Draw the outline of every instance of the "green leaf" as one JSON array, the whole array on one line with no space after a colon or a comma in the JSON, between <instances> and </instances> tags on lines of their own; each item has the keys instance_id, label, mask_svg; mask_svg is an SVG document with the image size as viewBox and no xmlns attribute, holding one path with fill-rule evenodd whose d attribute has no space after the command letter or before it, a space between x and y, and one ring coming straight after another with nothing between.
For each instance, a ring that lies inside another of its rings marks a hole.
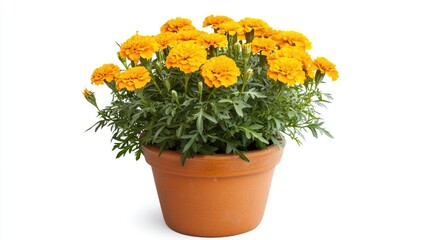
<instances>
[{"instance_id":1,"label":"green leaf","mask_svg":"<svg viewBox=\"0 0 429 240\"><path fill-rule=\"evenodd\" d=\"M258 130L263 128L265 126L258 124L254 124L248 127L253 130Z\"/></svg>"},{"instance_id":2,"label":"green leaf","mask_svg":"<svg viewBox=\"0 0 429 240\"><path fill-rule=\"evenodd\" d=\"M200 111L197 116L196 126L198 131L200 135L203 135L204 128L203 121L203 113L204 113L202 108L201 107Z\"/></svg>"},{"instance_id":3,"label":"green leaf","mask_svg":"<svg viewBox=\"0 0 429 240\"><path fill-rule=\"evenodd\" d=\"M183 152L185 152L189 150L194 143L197 137L197 134L194 134L186 144L184 147Z\"/></svg>"},{"instance_id":4,"label":"green leaf","mask_svg":"<svg viewBox=\"0 0 429 240\"><path fill-rule=\"evenodd\" d=\"M153 141L155 141L158 137L160 133L164 130L165 126L163 126L159 128L156 132L153 138Z\"/></svg>"},{"instance_id":5,"label":"green leaf","mask_svg":"<svg viewBox=\"0 0 429 240\"><path fill-rule=\"evenodd\" d=\"M243 92L243 94L249 95L252 99L259 98L264 98L268 97L262 94L263 93L257 92L258 91L254 88L252 88L247 91Z\"/></svg>"},{"instance_id":6,"label":"green leaf","mask_svg":"<svg viewBox=\"0 0 429 240\"><path fill-rule=\"evenodd\" d=\"M131 120L130 125L133 125L139 118L142 113L141 112L137 112L139 113L134 114Z\"/></svg>"},{"instance_id":7,"label":"green leaf","mask_svg":"<svg viewBox=\"0 0 429 240\"><path fill-rule=\"evenodd\" d=\"M239 155L241 159L247 162L250 162L250 160L245 156L243 152L236 149L234 152Z\"/></svg>"},{"instance_id":8,"label":"green leaf","mask_svg":"<svg viewBox=\"0 0 429 240\"><path fill-rule=\"evenodd\" d=\"M318 136L317 132L314 126L310 126L307 128L309 128L313 136L313 137L317 138Z\"/></svg>"},{"instance_id":9,"label":"green leaf","mask_svg":"<svg viewBox=\"0 0 429 240\"><path fill-rule=\"evenodd\" d=\"M135 152L135 156L136 160L139 160L141 156L142 152L139 150Z\"/></svg>"},{"instance_id":10,"label":"green leaf","mask_svg":"<svg viewBox=\"0 0 429 240\"><path fill-rule=\"evenodd\" d=\"M212 116L204 112L203 111L203 116L210 121L214 123L218 123L216 119Z\"/></svg>"},{"instance_id":11,"label":"green leaf","mask_svg":"<svg viewBox=\"0 0 429 240\"><path fill-rule=\"evenodd\" d=\"M223 99L219 100L219 103L233 103L233 101L229 99Z\"/></svg>"},{"instance_id":12,"label":"green leaf","mask_svg":"<svg viewBox=\"0 0 429 240\"><path fill-rule=\"evenodd\" d=\"M254 131L252 129L241 126L238 128L241 129L245 131L246 137L251 138L248 136L252 135L253 137L266 144L270 144L269 143L265 138L263 138L262 134Z\"/></svg>"},{"instance_id":13,"label":"green leaf","mask_svg":"<svg viewBox=\"0 0 429 240\"><path fill-rule=\"evenodd\" d=\"M232 144L228 143L227 142L226 149L226 153L231 153L233 151L233 147Z\"/></svg>"},{"instance_id":14,"label":"green leaf","mask_svg":"<svg viewBox=\"0 0 429 240\"><path fill-rule=\"evenodd\" d=\"M241 117L243 117L243 113L242 109L251 107L252 106L248 104L241 100L236 100L238 101L234 101L233 104L235 110L237 114Z\"/></svg>"},{"instance_id":15,"label":"green leaf","mask_svg":"<svg viewBox=\"0 0 429 240\"><path fill-rule=\"evenodd\" d=\"M184 124L181 124L179 128L176 129L176 136L179 138L181 138L181 136L183 132Z\"/></svg>"}]
</instances>

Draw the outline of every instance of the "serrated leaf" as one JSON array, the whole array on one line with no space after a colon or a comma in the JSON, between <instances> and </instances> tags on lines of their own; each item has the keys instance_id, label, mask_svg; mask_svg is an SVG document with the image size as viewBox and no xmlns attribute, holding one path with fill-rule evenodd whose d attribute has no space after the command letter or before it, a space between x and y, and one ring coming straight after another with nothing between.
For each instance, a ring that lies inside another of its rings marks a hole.
<instances>
[{"instance_id":1,"label":"serrated leaf","mask_svg":"<svg viewBox=\"0 0 429 240\"><path fill-rule=\"evenodd\" d=\"M266 98L266 96L259 92L256 92L258 91L254 89L256 88L251 88L253 89L249 89L248 91L242 93L249 95L252 99L259 98Z\"/></svg>"},{"instance_id":2,"label":"serrated leaf","mask_svg":"<svg viewBox=\"0 0 429 240\"><path fill-rule=\"evenodd\" d=\"M234 108L237 114L241 117L243 117L243 112L242 109L244 109L236 104L234 104Z\"/></svg>"},{"instance_id":3,"label":"serrated leaf","mask_svg":"<svg viewBox=\"0 0 429 240\"><path fill-rule=\"evenodd\" d=\"M241 100L237 100L239 101L234 101L233 104L235 110L237 114L241 117L243 117L243 113L242 109L251 107L250 105L246 103Z\"/></svg>"}]
</instances>

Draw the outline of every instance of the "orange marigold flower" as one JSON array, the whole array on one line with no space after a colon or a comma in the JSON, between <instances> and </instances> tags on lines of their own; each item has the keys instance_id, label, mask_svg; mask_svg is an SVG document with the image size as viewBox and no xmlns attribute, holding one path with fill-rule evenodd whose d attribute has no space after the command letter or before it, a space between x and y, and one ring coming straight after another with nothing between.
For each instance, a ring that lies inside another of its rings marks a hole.
<instances>
[{"instance_id":1,"label":"orange marigold flower","mask_svg":"<svg viewBox=\"0 0 429 240\"><path fill-rule=\"evenodd\" d=\"M219 34L215 33L204 33L206 34L201 34L197 40L197 43L205 48L209 48L211 46L216 48L225 47L227 46L228 42L227 37L224 35Z\"/></svg>"},{"instance_id":2,"label":"orange marigold flower","mask_svg":"<svg viewBox=\"0 0 429 240\"><path fill-rule=\"evenodd\" d=\"M303 49L309 49L313 48L311 43L306 36L301 33L294 31L276 31L278 32L274 34L273 33L272 38L277 41L278 45L281 47L289 46L302 48Z\"/></svg>"},{"instance_id":3,"label":"orange marigold flower","mask_svg":"<svg viewBox=\"0 0 429 240\"><path fill-rule=\"evenodd\" d=\"M185 31L181 31L177 32L177 39L179 42L186 41L191 41L196 42L197 38L202 34L206 32L204 32L199 30L187 30Z\"/></svg>"},{"instance_id":4,"label":"orange marigold flower","mask_svg":"<svg viewBox=\"0 0 429 240\"><path fill-rule=\"evenodd\" d=\"M210 15L205 18L203 22L203 27L211 26L213 30L214 28L216 31L219 27L219 24L226 22L235 21L231 18L226 16L218 15L219 16Z\"/></svg>"},{"instance_id":5,"label":"orange marigold flower","mask_svg":"<svg viewBox=\"0 0 429 240\"><path fill-rule=\"evenodd\" d=\"M238 22L242 25L245 32L252 32L250 31L254 30L254 36L257 37L261 36L263 32L265 32L271 29L271 28L267 23L260 19L252 18L245 18L241 20Z\"/></svg>"},{"instance_id":6,"label":"orange marigold flower","mask_svg":"<svg viewBox=\"0 0 429 240\"><path fill-rule=\"evenodd\" d=\"M118 90L125 89L129 91L133 91L137 89L143 88L151 79L150 75L148 71L145 67L141 66L136 66L138 67L130 68L124 72L121 73L116 81L116 87Z\"/></svg>"},{"instance_id":7,"label":"orange marigold flower","mask_svg":"<svg viewBox=\"0 0 429 240\"><path fill-rule=\"evenodd\" d=\"M169 54L166 59L166 64L167 68L175 67L178 68L183 72L187 74L197 71L200 67L206 60L207 54L206 50L200 46L190 41L184 42L179 43L176 47L172 48Z\"/></svg>"},{"instance_id":8,"label":"orange marigold flower","mask_svg":"<svg viewBox=\"0 0 429 240\"><path fill-rule=\"evenodd\" d=\"M256 37L258 38L254 38L251 44L253 53L257 53L261 52L262 55L269 56L273 51L277 49L277 42L274 40L267 38L262 38Z\"/></svg>"},{"instance_id":9,"label":"orange marigold flower","mask_svg":"<svg viewBox=\"0 0 429 240\"><path fill-rule=\"evenodd\" d=\"M140 61L140 57L148 59L151 59L154 53L159 50L159 46L157 42L155 37L147 36L143 36L136 34L130 38L124 43L121 45L120 49L119 54L121 58L127 58L132 61L136 64Z\"/></svg>"},{"instance_id":10,"label":"orange marigold flower","mask_svg":"<svg viewBox=\"0 0 429 240\"><path fill-rule=\"evenodd\" d=\"M174 47L177 43L177 34L172 32L162 32L164 33L159 33L159 34L155 36L155 38L159 45L159 50L166 49L164 48L170 47Z\"/></svg>"},{"instance_id":11,"label":"orange marigold flower","mask_svg":"<svg viewBox=\"0 0 429 240\"><path fill-rule=\"evenodd\" d=\"M270 62L269 68L267 72L267 76L273 80L277 80L286 84L289 86L293 86L297 83L303 84L305 80L305 73L302 68L302 63L294 58L289 58L283 57L281 58L275 59Z\"/></svg>"},{"instance_id":12,"label":"orange marigold flower","mask_svg":"<svg viewBox=\"0 0 429 240\"><path fill-rule=\"evenodd\" d=\"M313 63L314 67L318 70L323 74L325 74L325 73L334 81L338 79L339 75L338 71L336 69L336 65L331 62L327 59L323 57L317 57L314 61Z\"/></svg>"},{"instance_id":13,"label":"orange marigold flower","mask_svg":"<svg viewBox=\"0 0 429 240\"><path fill-rule=\"evenodd\" d=\"M190 30L195 30L196 28L192 25L192 21L189 19L177 17L178 18L171 19L161 26L160 31L163 32L176 32Z\"/></svg>"},{"instance_id":14,"label":"orange marigold flower","mask_svg":"<svg viewBox=\"0 0 429 240\"><path fill-rule=\"evenodd\" d=\"M271 60L283 57L292 58L299 60L302 64L303 68L306 72L309 77L314 78L314 72L313 61L310 55L304 50L300 48L294 47L284 47L277 51L276 51L271 55L267 57L268 62L269 64Z\"/></svg>"},{"instance_id":15,"label":"orange marigold flower","mask_svg":"<svg viewBox=\"0 0 429 240\"><path fill-rule=\"evenodd\" d=\"M243 28L241 24L237 22L231 21L230 22L226 22L219 24L218 33L221 34L225 35L227 34L231 36L233 36L237 34L239 39L244 39L245 37L245 33Z\"/></svg>"},{"instance_id":16,"label":"orange marigold flower","mask_svg":"<svg viewBox=\"0 0 429 240\"><path fill-rule=\"evenodd\" d=\"M120 69L117 65L113 64L103 64L102 66L94 70L92 74L91 79L92 84L99 85L105 84L104 83L104 81L110 82L118 77L120 73Z\"/></svg>"},{"instance_id":17,"label":"orange marigold flower","mask_svg":"<svg viewBox=\"0 0 429 240\"><path fill-rule=\"evenodd\" d=\"M270 27L268 28L263 28L259 30L258 29L257 36L258 37L267 38L271 38L273 34L276 34L274 33L278 32Z\"/></svg>"},{"instance_id":18,"label":"orange marigold flower","mask_svg":"<svg viewBox=\"0 0 429 240\"><path fill-rule=\"evenodd\" d=\"M209 87L213 87L218 88L221 86L228 87L232 85L237 82L238 77L240 74L240 69L236 65L234 60L224 55L219 56L211 58L201 67L201 74L204 79L204 81Z\"/></svg>"}]
</instances>

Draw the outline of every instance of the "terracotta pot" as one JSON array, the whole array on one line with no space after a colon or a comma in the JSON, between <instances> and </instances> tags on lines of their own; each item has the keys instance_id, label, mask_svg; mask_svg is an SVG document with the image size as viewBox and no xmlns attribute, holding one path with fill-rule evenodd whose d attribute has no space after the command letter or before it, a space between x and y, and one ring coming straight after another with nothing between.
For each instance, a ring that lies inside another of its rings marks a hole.
<instances>
[{"instance_id":1,"label":"terracotta pot","mask_svg":"<svg viewBox=\"0 0 429 240\"><path fill-rule=\"evenodd\" d=\"M245 154L251 162L245 162L236 155L221 154L217 155L199 155L186 161L185 166L181 166L179 153L171 151L164 151L159 157L159 149L152 146L144 146L144 153L145 159L152 168L159 199L165 222L170 228L180 233L193 236L212 237L231 236L249 231L257 227L261 221L264 213L274 169L281 158L283 149L273 146L263 150L252 151Z\"/></svg>"}]
</instances>

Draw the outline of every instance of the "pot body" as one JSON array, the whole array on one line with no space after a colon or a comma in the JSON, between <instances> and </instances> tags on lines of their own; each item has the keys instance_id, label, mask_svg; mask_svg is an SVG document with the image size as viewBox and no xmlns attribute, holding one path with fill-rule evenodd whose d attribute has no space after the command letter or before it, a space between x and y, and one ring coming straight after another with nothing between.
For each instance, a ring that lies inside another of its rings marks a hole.
<instances>
[{"instance_id":1,"label":"pot body","mask_svg":"<svg viewBox=\"0 0 429 240\"><path fill-rule=\"evenodd\" d=\"M184 167L180 163L180 154L172 151L164 151L159 157L159 149L152 146L144 146L144 155L147 162L151 166L165 223L173 230L187 235L207 237L216 237L236 235L249 231L257 227L261 221L265 210L274 169L282 157L283 148L272 146L266 149L245 153L251 162L243 161L239 156L226 154L212 155L199 155L186 161Z\"/></svg>"}]
</instances>

